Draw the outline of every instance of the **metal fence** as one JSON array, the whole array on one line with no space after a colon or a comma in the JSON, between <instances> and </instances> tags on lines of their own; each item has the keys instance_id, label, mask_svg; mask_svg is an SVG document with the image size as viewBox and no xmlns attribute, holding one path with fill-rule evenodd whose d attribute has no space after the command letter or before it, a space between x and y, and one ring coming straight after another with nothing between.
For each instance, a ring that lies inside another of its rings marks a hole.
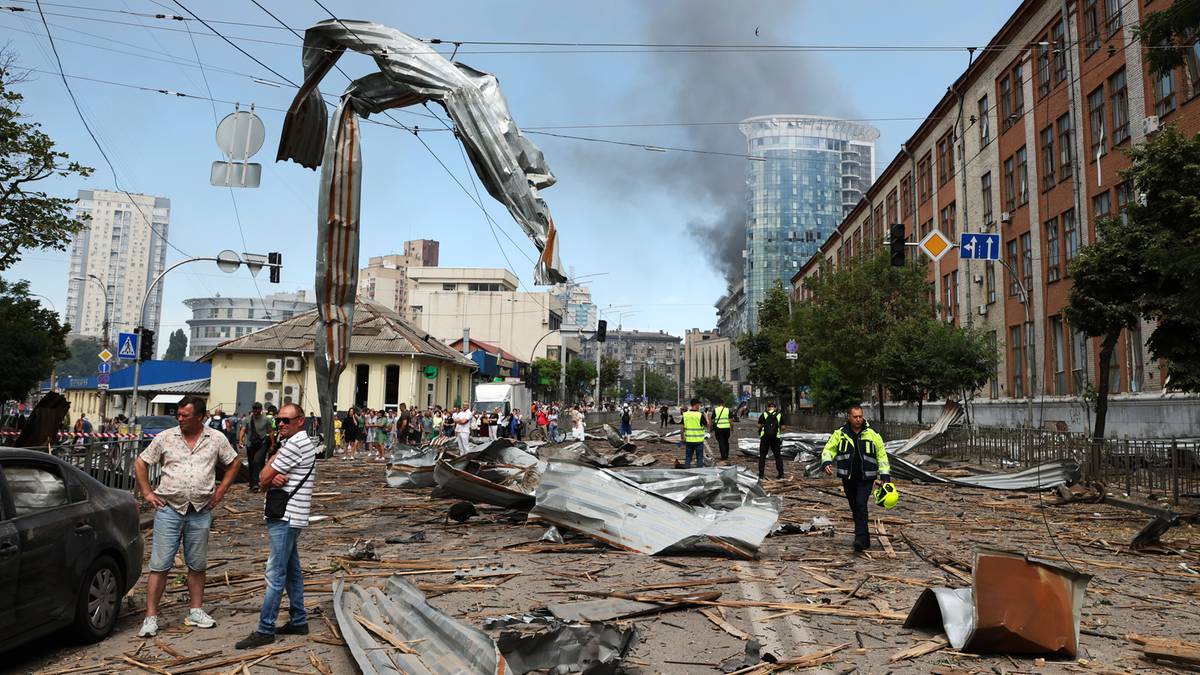
<instances>
[{"instance_id":1,"label":"metal fence","mask_svg":"<svg viewBox=\"0 0 1200 675\"><path fill-rule=\"evenodd\" d=\"M134 467L134 461L146 442L133 439L97 439L63 442L49 447L49 453L77 467L105 485L114 488L133 491L137 489ZM152 486L157 484L160 471L157 464L149 467L150 471L149 475ZM25 449L43 452L48 451L46 446Z\"/></svg>"},{"instance_id":2,"label":"metal fence","mask_svg":"<svg viewBox=\"0 0 1200 675\"><path fill-rule=\"evenodd\" d=\"M1107 439L1098 444L1085 435L1026 428L960 427L955 427L921 445L915 452L941 458L959 459L994 470L1021 469L1068 457L1076 460L1081 468L1083 480L1103 483L1111 490L1132 495L1169 497L1174 504L1182 499L1200 497L1200 442L1195 439ZM800 429L815 431L830 431L844 421L842 417L798 414L790 416L789 423ZM883 423L880 433L888 440L908 438L928 426L899 423Z\"/></svg>"}]
</instances>

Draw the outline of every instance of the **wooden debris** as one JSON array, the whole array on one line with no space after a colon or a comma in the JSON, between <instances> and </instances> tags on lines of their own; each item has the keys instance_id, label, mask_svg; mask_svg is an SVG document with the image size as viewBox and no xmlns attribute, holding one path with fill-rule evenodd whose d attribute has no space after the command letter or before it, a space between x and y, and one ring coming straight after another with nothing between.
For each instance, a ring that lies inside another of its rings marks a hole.
<instances>
[{"instance_id":1,"label":"wooden debris","mask_svg":"<svg viewBox=\"0 0 1200 675\"><path fill-rule=\"evenodd\" d=\"M888 659L889 663L893 663L918 657L941 650L949 646L949 642L943 634L932 640L922 642L893 654Z\"/></svg>"},{"instance_id":2,"label":"wooden debris","mask_svg":"<svg viewBox=\"0 0 1200 675\"><path fill-rule=\"evenodd\" d=\"M711 609L701 609L699 612L715 625L736 638L743 640L750 640L752 636L728 622Z\"/></svg>"},{"instance_id":3,"label":"wooden debris","mask_svg":"<svg viewBox=\"0 0 1200 675\"><path fill-rule=\"evenodd\" d=\"M361 615L356 613L353 618L361 625L368 630L384 640L393 647L399 651L406 654L418 654L406 642L401 640L396 636L385 628L367 619Z\"/></svg>"},{"instance_id":4,"label":"wooden debris","mask_svg":"<svg viewBox=\"0 0 1200 675\"><path fill-rule=\"evenodd\" d=\"M1166 661L1193 666L1200 666L1200 644L1187 642L1174 638L1150 636L1129 635L1128 640L1143 645L1143 654L1146 659Z\"/></svg>"},{"instance_id":5,"label":"wooden debris","mask_svg":"<svg viewBox=\"0 0 1200 675\"><path fill-rule=\"evenodd\" d=\"M308 658L313 667L323 675L332 675L332 671L326 665L314 652L308 650Z\"/></svg>"}]
</instances>

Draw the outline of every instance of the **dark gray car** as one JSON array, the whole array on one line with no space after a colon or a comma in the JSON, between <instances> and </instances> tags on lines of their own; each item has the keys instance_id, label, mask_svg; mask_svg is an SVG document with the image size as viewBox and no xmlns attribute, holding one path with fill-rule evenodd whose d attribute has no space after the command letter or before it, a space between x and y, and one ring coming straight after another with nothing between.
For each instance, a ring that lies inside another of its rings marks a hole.
<instances>
[{"instance_id":1,"label":"dark gray car","mask_svg":"<svg viewBox=\"0 0 1200 675\"><path fill-rule=\"evenodd\" d=\"M43 452L17 449L0 449L0 652L52 632L68 627L76 638L85 642L97 642L111 633L120 610L120 601L140 577L143 549L136 501L130 492L109 488L67 463Z\"/></svg>"}]
</instances>

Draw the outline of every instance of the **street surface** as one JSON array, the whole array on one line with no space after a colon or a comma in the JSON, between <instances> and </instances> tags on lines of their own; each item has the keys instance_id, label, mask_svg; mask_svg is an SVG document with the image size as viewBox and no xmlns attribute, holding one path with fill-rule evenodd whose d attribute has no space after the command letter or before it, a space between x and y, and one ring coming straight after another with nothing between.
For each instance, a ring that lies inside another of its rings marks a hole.
<instances>
[{"instance_id":1,"label":"street surface","mask_svg":"<svg viewBox=\"0 0 1200 675\"><path fill-rule=\"evenodd\" d=\"M501 509L480 505L480 515L463 524L447 523L446 508L456 500L431 498L428 490L404 491L386 488L383 463L338 458L319 464L313 512L327 517L308 528L300 538L312 632L307 636L281 636L272 647L285 650L246 667L247 673L355 673L357 666L339 638L331 602L331 581L338 576L373 585L398 571L420 585L435 606L476 627L487 617L537 610L550 601L587 598L578 591L646 593L649 586L678 585L655 593L721 592L720 600L790 604L789 608L714 606L706 610L682 609L634 619L640 632L625 664L633 673L714 673L728 659L738 660L751 636L778 658L796 657L840 646L824 667L838 673L1089 672L1164 672L1141 658L1141 648L1125 638L1132 633L1196 641L1195 608L1200 597L1200 535L1190 526L1175 527L1162 540L1185 555L1145 555L1128 552L1127 544L1149 517L1101 504L1053 505L1033 494L899 483L901 502L892 512L872 508L872 528L886 533L891 549L881 550L877 540L867 556L850 551L852 524L838 481L791 475L766 487L783 498L782 523L804 523L821 514L834 521L834 535L798 534L767 538L756 562L697 556L647 556L597 547L586 537L567 538L565 545L538 541L546 527L512 522ZM262 575L268 542L260 517L262 497L236 484L214 520L205 606L219 624L214 630L191 629L181 625L187 602L181 575L172 576L163 605L164 628L156 639L137 639L145 596L145 574L133 592L113 636L97 645L81 647L46 638L7 655L3 672L80 673L123 672L243 672L232 644L255 628L263 589ZM971 558L976 547L994 547L1056 560L1063 556L1094 578L1088 588L1082 618L1081 648L1078 660L999 655L979 656L946 649L889 664L891 657L935 636L901 628L905 616L925 586L969 586ZM503 563L520 569L515 576L454 582L452 569L481 563ZM352 561L342 557L357 539L374 539L379 561ZM660 467L682 458L682 449L667 443L641 443L638 450L658 455ZM733 454L738 436L757 433L750 423L734 425ZM386 545L385 537L413 537L424 541ZM203 657L172 669L167 664L198 655ZM639 419L634 427L659 429ZM756 459L735 457L749 467Z\"/></svg>"}]
</instances>

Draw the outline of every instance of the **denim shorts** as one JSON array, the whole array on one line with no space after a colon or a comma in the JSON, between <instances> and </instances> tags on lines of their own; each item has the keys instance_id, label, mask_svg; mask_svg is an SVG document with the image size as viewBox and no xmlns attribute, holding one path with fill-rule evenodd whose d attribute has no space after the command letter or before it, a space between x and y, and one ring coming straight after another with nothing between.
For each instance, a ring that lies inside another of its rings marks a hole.
<instances>
[{"instance_id":1,"label":"denim shorts","mask_svg":"<svg viewBox=\"0 0 1200 675\"><path fill-rule=\"evenodd\" d=\"M185 562L188 568L195 571L205 571L207 567L208 542L212 521L212 512L208 508L201 511L190 510L184 515L169 506L164 506L155 512L152 549L149 568L153 572L166 572L172 568L175 556L182 542Z\"/></svg>"}]
</instances>

